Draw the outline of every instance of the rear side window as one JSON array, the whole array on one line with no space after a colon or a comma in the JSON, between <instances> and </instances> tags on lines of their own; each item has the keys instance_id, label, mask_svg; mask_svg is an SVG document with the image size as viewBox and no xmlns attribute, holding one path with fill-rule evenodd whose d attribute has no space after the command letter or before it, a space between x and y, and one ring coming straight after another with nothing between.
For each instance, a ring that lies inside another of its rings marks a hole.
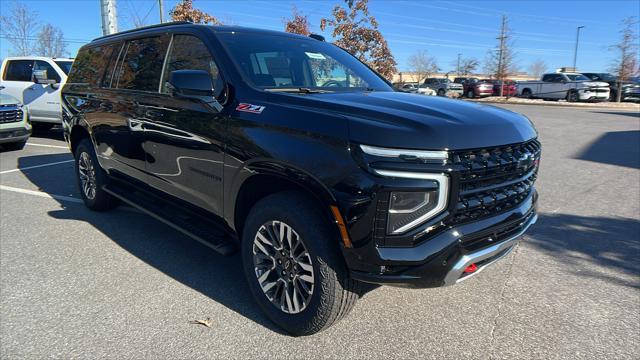
<instances>
[{"instance_id":1,"label":"rear side window","mask_svg":"<svg viewBox=\"0 0 640 360\"><path fill-rule=\"evenodd\" d=\"M164 82L161 91L163 93L168 93L167 82L169 81L171 72L178 70L203 70L208 72L211 76L214 84L218 76L218 69L211 55L203 42L194 36L186 35L175 35L173 41L163 76Z\"/></svg>"},{"instance_id":2,"label":"rear side window","mask_svg":"<svg viewBox=\"0 0 640 360\"><path fill-rule=\"evenodd\" d=\"M34 60L9 60L7 64L3 80L8 81L24 81L28 82L32 81L32 72L34 64Z\"/></svg>"},{"instance_id":3,"label":"rear side window","mask_svg":"<svg viewBox=\"0 0 640 360\"><path fill-rule=\"evenodd\" d=\"M94 86L98 85L100 83L109 59L115 45L111 44L85 49L81 49L75 59L70 72L68 82L73 83L85 83Z\"/></svg>"},{"instance_id":4,"label":"rear side window","mask_svg":"<svg viewBox=\"0 0 640 360\"><path fill-rule=\"evenodd\" d=\"M48 62L39 60L36 60L35 63L34 70L42 70L46 71L47 77L47 79L51 80L55 80L58 84L61 80L61 79L58 73Z\"/></svg>"},{"instance_id":5,"label":"rear side window","mask_svg":"<svg viewBox=\"0 0 640 360\"><path fill-rule=\"evenodd\" d=\"M163 36L132 40L127 43L125 56L119 70L116 87L122 89L158 92L164 58L167 50L168 42L167 37Z\"/></svg>"}]
</instances>

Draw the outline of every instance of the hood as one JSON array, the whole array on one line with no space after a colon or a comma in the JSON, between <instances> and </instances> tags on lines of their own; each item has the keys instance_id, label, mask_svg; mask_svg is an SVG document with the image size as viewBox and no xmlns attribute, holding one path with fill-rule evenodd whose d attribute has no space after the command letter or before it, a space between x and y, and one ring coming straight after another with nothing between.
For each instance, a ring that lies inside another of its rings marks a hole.
<instances>
[{"instance_id":1,"label":"hood","mask_svg":"<svg viewBox=\"0 0 640 360\"><path fill-rule=\"evenodd\" d=\"M12 96L6 94L0 93L0 105L10 105L21 104L21 102L16 98Z\"/></svg>"},{"instance_id":2,"label":"hood","mask_svg":"<svg viewBox=\"0 0 640 360\"><path fill-rule=\"evenodd\" d=\"M499 108L466 101L398 92L381 92L353 93L337 93L308 95L300 99L304 106L340 114L349 119L349 136L351 141L375 146L416 149L465 149L496 146L522 142L538 136L531 122L523 115Z\"/></svg>"},{"instance_id":3,"label":"hood","mask_svg":"<svg viewBox=\"0 0 640 360\"><path fill-rule=\"evenodd\" d=\"M593 87L608 87L610 86L609 83L605 82L597 81L583 81L585 82L581 82L586 86Z\"/></svg>"}]
</instances>

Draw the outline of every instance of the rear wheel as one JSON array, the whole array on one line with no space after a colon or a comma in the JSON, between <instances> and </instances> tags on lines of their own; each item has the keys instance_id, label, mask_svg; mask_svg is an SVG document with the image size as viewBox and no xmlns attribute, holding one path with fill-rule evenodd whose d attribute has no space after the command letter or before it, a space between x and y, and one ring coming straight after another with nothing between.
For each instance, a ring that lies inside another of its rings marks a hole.
<instances>
[{"instance_id":1,"label":"rear wheel","mask_svg":"<svg viewBox=\"0 0 640 360\"><path fill-rule=\"evenodd\" d=\"M437 91L437 95L439 96L443 96L441 97L445 96L445 91L444 89L440 89Z\"/></svg>"},{"instance_id":2,"label":"rear wheel","mask_svg":"<svg viewBox=\"0 0 640 360\"><path fill-rule=\"evenodd\" d=\"M338 247L338 239L330 224L318 210L313 200L298 192L284 192L268 196L257 203L250 212L246 220L242 237L242 259L248 284L257 303L269 319L291 334L297 336L313 334L327 328L347 314L355 304L359 293L359 284L350 278Z\"/></svg>"},{"instance_id":3,"label":"rear wheel","mask_svg":"<svg viewBox=\"0 0 640 360\"><path fill-rule=\"evenodd\" d=\"M81 195L86 206L92 210L101 211L112 209L118 205L118 200L103 190L103 188L108 182L108 176L104 170L100 167L91 142L88 138L84 138L78 145L75 152L75 168L76 176Z\"/></svg>"},{"instance_id":4,"label":"rear wheel","mask_svg":"<svg viewBox=\"0 0 640 360\"><path fill-rule=\"evenodd\" d=\"M530 89L524 89L522 92L522 97L529 99L533 98L532 97L532 93Z\"/></svg>"},{"instance_id":5,"label":"rear wheel","mask_svg":"<svg viewBox=\"0 0 640 360\"><path fill-rule=\"evenodd\" d=\"M474 98L475 96L473 90L469 90L467 93L467 98Z\"/></svg>"},{"instance_id":6,"label":"rear wheel","mask_svg":"<svg viewBox=\"0 0 640 360\"><path fill-rule=\"evenodd\" d=\"M53 128L54 124L50 123L45 123L36 122L32 123L33 128L33 132L45 132L50 130Z\"/></svg>"}]
</instances>

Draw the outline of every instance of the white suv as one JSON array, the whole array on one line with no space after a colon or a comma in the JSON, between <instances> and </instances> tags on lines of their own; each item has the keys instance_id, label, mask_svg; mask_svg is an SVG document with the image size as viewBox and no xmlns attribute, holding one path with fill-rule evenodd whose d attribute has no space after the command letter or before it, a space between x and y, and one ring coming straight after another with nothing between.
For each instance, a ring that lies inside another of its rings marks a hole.
<instances>
[{"instance_id":1,"label":"white suv","mask_svg":"<svg viewBox=\"0 0 640 360\"><path fill-rule=\"evenodd\" d=\"M62 122L61 115L60 90L65 81L74 59L62 58L32 57L8 57L2 63L0 70L0 92L16 98L29 108L29 118L35 128L46 129Z\"/></svg>"}]
</instances>

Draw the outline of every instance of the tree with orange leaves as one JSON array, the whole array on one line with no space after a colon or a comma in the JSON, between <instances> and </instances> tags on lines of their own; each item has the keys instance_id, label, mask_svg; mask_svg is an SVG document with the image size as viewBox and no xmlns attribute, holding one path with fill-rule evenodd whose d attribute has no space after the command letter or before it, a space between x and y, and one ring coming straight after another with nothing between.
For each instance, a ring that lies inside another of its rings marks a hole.
<instances>
[{"instance_id":1,"label":"tree with orange leaves","mask_svg":"<svg viewBox=\"0 0 640 360\"><path fill-rule=\"evenodd\" d=\"M284 19L285 25L285 31L291 33L307 36L310 34L308 16L299 13L296 7L293 7L292 12L293 17L290 19Z\"/></svg>"},{"instance_id":2,"label":"tree with orange leaves","mask_svg":"<svg viewBox=\"0 0 640 360\"><path fill-rule=\"evenodd\" d=\"M396 72L396 62L388 46L386 41L378 29L378 23L374 16L370 15L368 8L368 0L345 0L347 7L345 8L339 5L335 6L332 12L332 19L322 18L320 27L323 31L329 26L333 28L332 36L336 39L334 43L358 58L387 79L391 79Z\"/></svg>"},{"instance_id":3,"label":"tree with orange leaves","mask_svg":"<svg viewBox=\"0 0 640 360\"><path fill-rule=\"evenodd\" d=\"M217 18L202 11L193 7L193 0L181 0L170 12L171 17L173 21L189 21L195 23L217 25L223 25Z\"/></svg>"}]
</instances>

